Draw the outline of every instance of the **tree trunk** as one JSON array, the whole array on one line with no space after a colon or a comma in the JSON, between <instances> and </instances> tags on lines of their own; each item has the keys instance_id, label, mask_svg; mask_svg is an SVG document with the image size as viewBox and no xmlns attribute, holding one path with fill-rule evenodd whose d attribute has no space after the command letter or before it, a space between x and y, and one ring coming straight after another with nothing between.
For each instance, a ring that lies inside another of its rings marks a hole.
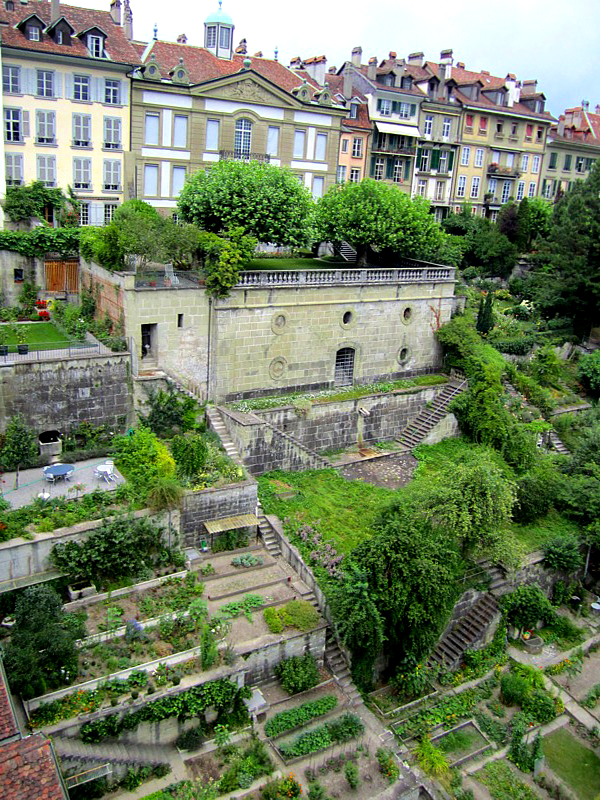
<instances>
[{"instance_id":1,"label":"tree trunk","mask_svg":"<svg viewBox=\"0 0 600 800\"><path fill-rule=\"evenodd\" d=\"M363 267L367 266L367 245L358 245L356 248L357 255L356 256L356 267Z\"/></svg>"}]
</instances>

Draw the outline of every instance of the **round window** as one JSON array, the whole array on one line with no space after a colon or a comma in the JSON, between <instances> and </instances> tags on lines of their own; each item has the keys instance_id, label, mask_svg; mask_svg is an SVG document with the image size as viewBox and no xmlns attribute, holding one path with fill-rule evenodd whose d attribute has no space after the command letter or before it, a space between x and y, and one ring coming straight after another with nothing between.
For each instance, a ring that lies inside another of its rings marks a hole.
<instances>
[{"instance_id":1,"label":"round window","mask_svg":"<svg viewBox=\"0 0 600 800\"><path fill-rule=\"evenodd\" d=\"M183 79L185 76L185 74L183 70L179 70L177 74L177 75L179 79Z\"/></svg>"},{"instance_id":2,"label":"round window","mask_svg":"<svg viewBox=\"0 0 600 800\"><path fill-rule=\"evenodd\" d=\"M286 360L282 357L277 357L272 360L269 366L269 372L272 379L276 380L282 377L286 369L287 364Z\"/></svg>"},{"instance_id":3,"label":"round window","mask_svg":"<svg viewBox=\"0 0 600 800\"><path fill-rule=\"evenodd\" d=\"M410 320L412 316L412 310L410 307L406 307L403 312L403 320L406 322L410 321Z\"/></svg>"},{"instance_id":4,"label":"round window","mask_svg":"<svg viewBox=\"0 0 600 800\"><path fill-rule=\"evenodd\" d=\"M287 323L288 321L286 315L281 313L278 313L273 316L271 320L271 329L273 333L278 334L282 334L285 332Z\"/></svg>"},{"instance_id":5,"label":"round window","mask_svg":"<svg viewBox=\"0 0 600 800\"><path fill-rule=\"evenodd\" d=\"M352 314L350 311L346 311L343 315L343 324L348 325L352 320Z\"/></svg>"},{"instance_id":6,"label":"round window","mask_svg":"<svg viewBox=\"0 0 600 800\"><path fill-rule=\"evenodd\" d=\"M398 361L400 364L404 364L408 361L410 354L409 347L402 347L398 352Z\"/></svg>"},{"instance_id":7,"label":"round window","mask_svg":"<svg viewBox=\"0 0 600 800\"><path fill-rule=\"evenodd\" d=\"M278 315L276 318L275 322L276 326L280 328L284 326L285 324L285 316L283 315Z\"/></svg>"}]
</instances>

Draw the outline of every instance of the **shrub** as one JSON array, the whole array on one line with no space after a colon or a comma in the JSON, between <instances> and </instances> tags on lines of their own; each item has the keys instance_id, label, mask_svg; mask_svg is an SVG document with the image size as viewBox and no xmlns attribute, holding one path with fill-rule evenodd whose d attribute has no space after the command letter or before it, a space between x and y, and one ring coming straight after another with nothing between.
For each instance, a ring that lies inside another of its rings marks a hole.
<instances>
[{"instance_id":1,"label":"shrub","mask_svg":"<svg viewBox=\"0 0 600 800\"><path fill-rule=\"evenodd\" d=\"M570 573L577 571L583 564L579 541L574 535L565 535L553 539L545 544L544 549L544 565L550 568L561 572Z\"/></svg>"},{"instance_id":2,"label":"shrub","mask_svg":"<svg viewBox=\"0 0 600 800\"><path fill-rule=\"evenodd\" d=\"M175 459L178 473L185 477L193 477L199 474L205 466L209 452L207 442L201 434L193 433L187 433L175 436L171 442L171 451Z\"/></svg>"},{"instance_id":3,"label":"shrub","mask_svg":"<svg viewBox=\"0 0 600 800\"><path fill-rule=\"evenodd\" d=\"M304 724L312 719L323 715L334 709L337 704L337 698L333 695L327 695L317 700L305 703L288 711L284 711L277 714L268 721L265 726L265 734L270 737L276 736L294 728Z\"/></svg>"},{"instance_id":4,"label":"shrub","mask_svg":"<svg viewBox=\"0 0 600 800\"><path fill-rule=\"evenodd\" d=\"M562 479L552 463L544 460L525 473L517 482L517 503L513 511L513 518L520 523L527 523L547 514L557 495L558 486Z\"/></svg>"},{"instance_id":5,"label":"shrub","mask_svg":"<svg viewBox=\"0 0 600 800\"><path fill-rule=\"evenodd\" d=\"M302 631L307 631L311 630L317 626L319 622L319 615L317 611L308 601L304 600L295 599L290 601L283 607L290 620L289 624L293 627L297 628Z\"/></svg>"},{"instance_id":6,"label":"shrub","mask_svg":"<svg viewBox=\"0 0 600 800\"><path fill-rule=\"evenodd\" d=\"M424 736L415 749L415 754L420 767L430 776L439 778L447 776L449 772L449 765L446 757L443 751L432 743L429 736Z\"/></svg>"},{"instance_id":7,"label":"shrub","mask_svg":"<svg viewBox=\"0 0 600 800\"><path fill-rule=\"evenodd\" d=\"M281 742L278 746L283 757L287 759L295 758L321 751L333 745L348 742L364 733L364 725L359 717L354 714L346 713L342 717L298 735L291 742Z\"/></svg>"},{"instance_id":8,"label":"shrub","mask_svg":"<svg viewBox=\"0 0 600 800\"><path fill-rule=\"evenodd\" d=\"M590 394L596 397L600 395L600 351L597 350L590 354L582 356L579 361L578 368L578 375L580 380Z\"/></svg>"},{"instance_id":9,"label":"shrub","mask_svg":"<svg viewBox=\"0 0 600 800\"><path fill-rule=\"evenodd\" d=\"M303 656L295 656L289 659L282 661L275 669L276 674L283 688L290 694L295 694L312 688L319 683L320 677L318 666L313 656L309 652Z\"/></svg>"},{"instance_id":10,"label":"shrub","mask_svg":"<svg viewBox=\"0 0 600 800\"><path fill-rule=\"evenodd\" d=\"M263 611L263 614L265 622L272 633L277 634L281 633L284 628L284 624L277 609L270 607Z\"/></svg>"},{"instance_id":11,"label":"shrub","mask_svg":"<svg viewBox=\"0 0 600 800\"><path fill-rule=\"evenodd\" d=\"M525 677L509 672L502 675L500 687L501 698L503 703L508 706L521 705L524 699L531 689Z\"/></svg>"},{"instance_id":12,"label":"shrub","mask_svg":"<svg viewBox=\"0 0 600 800\"><path fill-rule=\"evenodd\" d=\"M344 773L347 781L349 785L352 790L356 790L360 783L359 771L357 765L351 761L347 761L344 767Z\"/></svg>"},{"instance_id":13,"label":"shrub","mask_svg":"<svg viewBox=\"0 0 600 800\"><path fill-rule=\"evenodd\" d=\"M517 627L529 629L534 627L540 620L547 621L554 620L555 612L550 602L538 586L533 586L521 586L511 593L501 598L500 603L507 615L508 620Z\"/></svg>"},{"instance_id":14,"label":"shrub","mask_svg":"<svg viewBox=\"0 0 600 800\"><path fill-rule=\"evenodd\" d=\"M536 689L527 696L523 698L522 705L522 710L540 724L545 724L551 721L556 717L557 713L554 699L546 692L542 690Z\"/></svg>"},{"instance_id":15,"label":"shrub","mask_svg":"<svg viewBox=\"0 0 600 800\"><path fill-rule=\"evenodd\" d=\"M399 768L392 751L387 748L379 748L376 752L376 757L380 771L387 779L390 783L394 783L399 778Z\"/></svg>"}]
</instances>

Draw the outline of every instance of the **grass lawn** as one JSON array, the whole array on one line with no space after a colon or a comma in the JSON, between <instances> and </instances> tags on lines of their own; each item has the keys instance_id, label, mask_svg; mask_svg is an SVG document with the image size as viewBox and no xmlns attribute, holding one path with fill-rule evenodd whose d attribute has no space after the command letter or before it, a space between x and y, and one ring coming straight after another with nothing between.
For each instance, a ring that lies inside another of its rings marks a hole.
<instances>
[{"instance_id":1,"label":"grass lawn","mask_svg":"<svg viewBox=\"0 0 600 800\"><path fill-rule=\"evenodd\" d=\"M326 539L332 541L340 552L348 553L363 540L371 536L373 523L383 508L389 504L395 495L394 491L377 487L358 481L348 481L332 469L300 472L274 472L259 477L259 495L264 511L269 514L275 514L282 520L286 517L305 521L316 526ZM275 494L276 485L272 480L277 480L297 490L297 494L289 499L282 499Z\"/></svg>"},{"instance_id":2,"label":"grass lawn","mask_svg":"<svg viewBox=\"0 0 600 800\"><path fill-rule=\"evenodd\" d=\"M355 266L343 260L333 261L310 258L257 258L251 260L245 270L249 271L256 270L272 270L323 269L332 269Z\"/></svg>"},{"instance_id":3,"label":"grass lawn","mask_svg":"<svg viewBox=\"0 0 600 800\"><path fill-rule=\"evenodd\" d=\"M548 765L576 794L580 800L595 800L600 792L600 759L592 750L581 743L565 728L560 728L543 739L543 749Z\"/></svg>"},{"instance_id":4,"label":"grass lawn","mask_svg":"<svg viewBox=\"0 0 600 800\"><path fill-rule=\"evenodd\" d=\"M50 322L27 323L18 325L24 330L26 337L25 343L29 344L32 349L53 349L66 348L71 343L66 335L60 331ZM9 345L11 353L16 351L17 340L14 333L8 324L2 324L0 327L4 333L5 339L4 343Z\"/></svg>"},{"instance_id":5,"label":"grass lawn","mask_svg":"<svg viewBox=\"0 0 600 800\"><path fill-rule=\"evenodd\" d=\"M574 522L566 518L554 510L550 510L546 516L526 525L513 524L512 529L514 536L527 553L541 549L546 542L554 538L565 536L570 534L577 536L581 533L580 527Z\"/></svg>"}]
</instances>

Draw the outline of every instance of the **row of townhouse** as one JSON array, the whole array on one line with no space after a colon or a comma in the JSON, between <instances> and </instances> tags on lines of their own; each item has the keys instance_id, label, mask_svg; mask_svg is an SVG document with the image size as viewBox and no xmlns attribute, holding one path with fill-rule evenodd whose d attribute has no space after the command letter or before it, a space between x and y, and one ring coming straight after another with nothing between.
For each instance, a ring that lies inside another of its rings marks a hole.
<instances>
[{"instance_id":1,"label":"row of townhouse","mask_svg":"<svg viewBox=\"0 0 600 800\"><path fill-rule=\"evenodd\" d=\"M234 21L220 8L205 20L203 47L189 45L184 34L175 43L154 39L148 43L134 41L130 0L110 0L109 11L99 11L60 4L58 0L1 0L0 24L3 85L4 157L0 165L0 188L40 180L49 186L72 187L80 203L82 224L108 223L118 204L131 197L141 198L165 213L172 213L186 177L222 159L257 160L288 166L317 199L336 181L359 181L368 176L397 185L401 190L429 198L438 220L468 201L475 213L493 217L506 200L542 195L551 199L567 189L573 179L584 177L600 150L600 116L585 106L567 111L557 122L545 109L545 98L532 80L520 84L511 73L504 78L467 70L462 62L454 63L452 51L442 51L439 62L425 61L422 52L363 63L360 47L340 69L328 69L325 56L293 60L288 67L259 53L250 56L244 39L234 48Z\"/></svg>"}]
</instances>

